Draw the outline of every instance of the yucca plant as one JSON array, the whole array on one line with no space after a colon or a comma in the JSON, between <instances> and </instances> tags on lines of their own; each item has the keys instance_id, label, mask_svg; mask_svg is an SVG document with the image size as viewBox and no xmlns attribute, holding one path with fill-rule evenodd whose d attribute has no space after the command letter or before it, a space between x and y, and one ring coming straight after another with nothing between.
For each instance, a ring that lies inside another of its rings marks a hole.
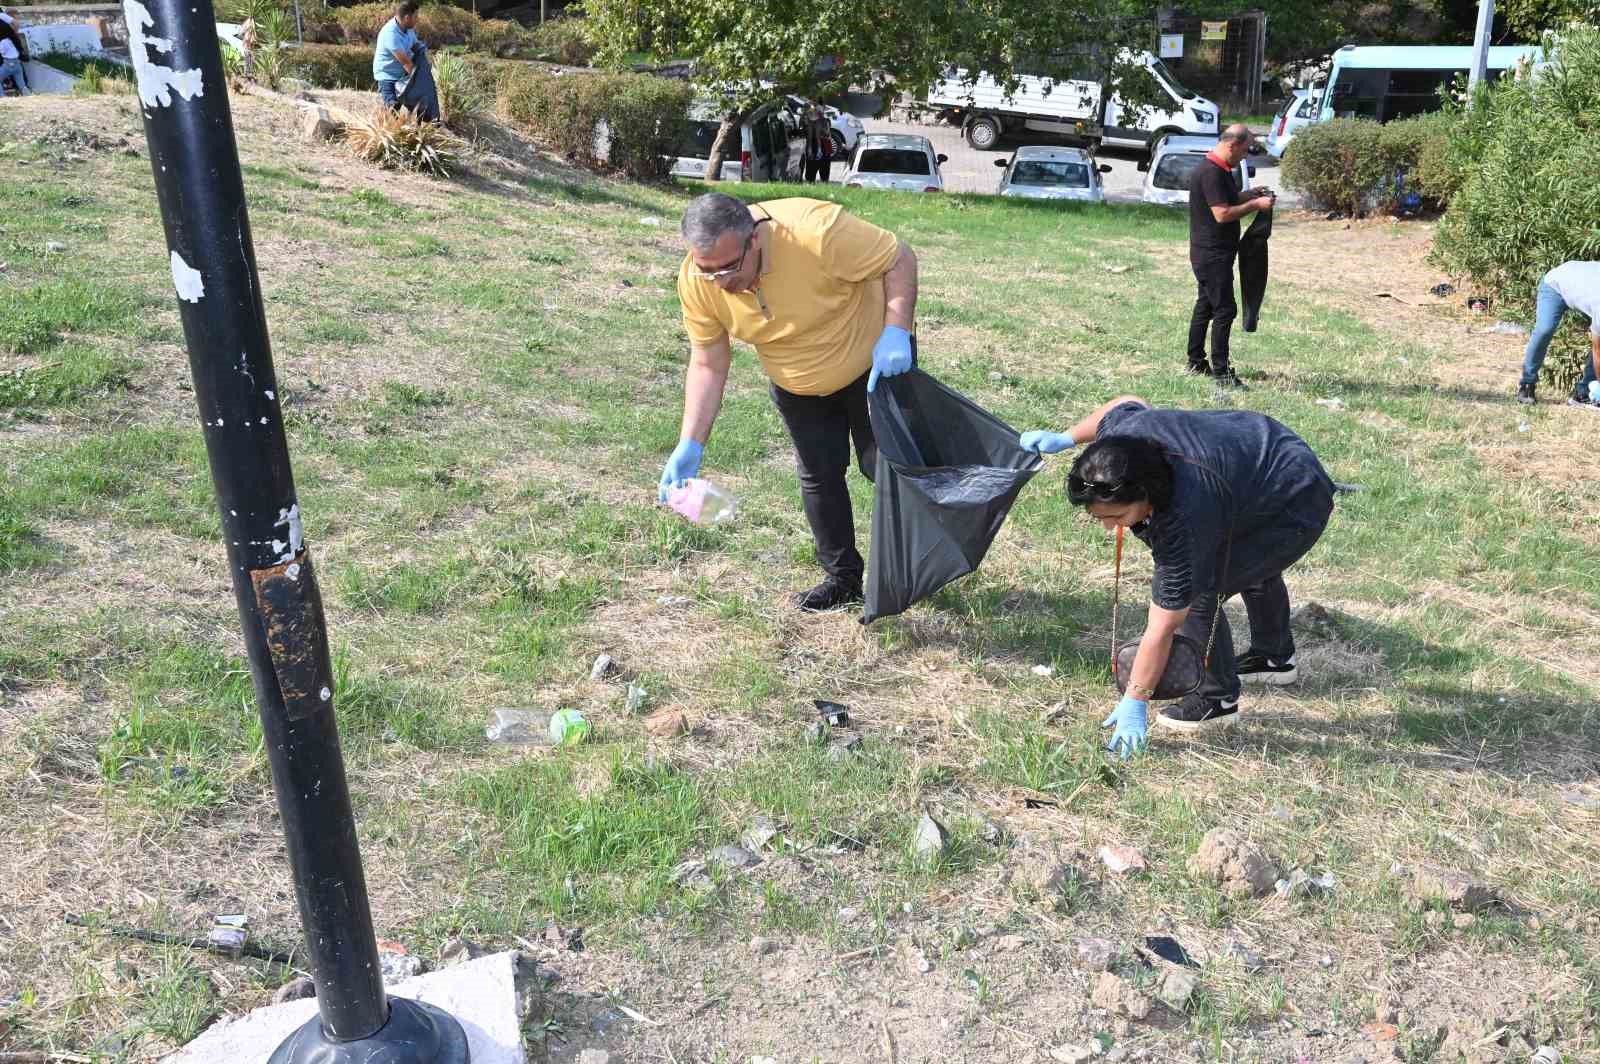
<instances>
[{"instance_id":1,"label":"yucca plant","mask_svg":"<svg viewBox=\"0 0 1600 1064\"><path fill-rule=\"evenodd\" d=\"M416 171L438 177L447 178L463 147L463 142L440 123L420 121L410 109L392 110L381 104L365 116L354 117L345 127L345 140L355 155L382 168Z\"/></svg>"},{"instance_id":2,"label":"yucca plant","mask_svg":"<svg viewBox=\"0 0 1600 1064\"><path fill-rule=\"evenodd\" d=\"M451 53L441 53L431 64L442 121L448 125L455 126L478 115L484 109L485 97L471 69L461 56Z\"/></svg>"},{"instance_id":3,"label":"yucca plant","mask_svg":"<svg viewBox=\"0 0 1600 1064\"><path fill-rule=\"evenodd\" d=\"M276 90L285 72L286 61L285 46L294 35L293 23L289 15L281 9L269 9L257 17L257 45L254 57L254 76L257 82Z\"/></svg>"}]
</instances>

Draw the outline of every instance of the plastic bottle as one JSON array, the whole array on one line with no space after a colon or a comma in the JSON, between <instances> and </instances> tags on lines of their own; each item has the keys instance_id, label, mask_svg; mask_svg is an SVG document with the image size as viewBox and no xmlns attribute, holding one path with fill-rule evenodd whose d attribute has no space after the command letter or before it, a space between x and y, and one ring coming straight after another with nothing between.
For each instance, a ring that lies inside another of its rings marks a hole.
<instances>
[{"instance_id":1,"label":"plastic bottle","mask_svg":"<svg viewBox=\"0 0 1600 1064\"><path fill-rule=\"evenodd\" d=\"M683 487L670 490L667 505L696 525L709 525L730 520L737 515L737 500L731 493L717 487L704 479L694 478L687 481Z\"/></svg>"},{"instance_id":2,"label":"plastic bottle","mask_svg":"<svg viewBox=\"0 0 1600 1064\"><path fill-rule=\"evenodd\" d=\"M579 711L571 709L562 709L552 715L549 725L549 732L551 740L558 745L569 746L583 741L588 731L588 723Z\"/></svg>"},{"instance_id":3,"label":"plastic bottle","mask_svg":"<svg viewBox=\"0 0 1600 1064\"><path fill-rule=\"evenodd\" d=\"M1600 405L1600 379L1589 381L1588 388L1589 401L1594 404Z\"/></svg>"}]
</instances>

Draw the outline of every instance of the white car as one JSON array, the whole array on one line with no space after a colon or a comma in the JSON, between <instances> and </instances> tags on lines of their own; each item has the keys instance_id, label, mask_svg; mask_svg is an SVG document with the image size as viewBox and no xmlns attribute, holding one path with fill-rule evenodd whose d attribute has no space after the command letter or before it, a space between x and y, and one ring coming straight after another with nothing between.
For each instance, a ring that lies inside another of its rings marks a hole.
<instances>
[{"instance_id":1,"label":"white car","mask_svg":"<svg viewBox=\"0 0 1600 1064\"><path fill-rule=\"evenodd\" d=\"M819 104L830 124L836 158L841 158L854 150L864 130L863 122L857 117L830 105ZM814 103L802 97L790 95L785 98L786 114L792 129L799 133L805 110Z\"/></svg>"},{"instance_id":2,"label":"white car","mask_svg":"<svg viewBox=\"0 0 1600 1064\"><path fill-rule=\"evenodd\" d=\"M844 179L845 187L891 189L928 192L943 192L944 188L940 165L947 161L947 156L935 153L929 138L919 135L897 134L866 134L861 137Z\"/></svg>"},{"instance_id":3,"label":"white car","mask_svg":"<svg viewBox=\"0 0 1600 1064\"><path fill-rule=\"evenodd\" d=\"M1168 136L1155 142L1149 160L1138 163L1138 169L1145 173L1142 198L1145 203L1168 205L1188 205L1190 180L1197 166L1206 164L1205 155L1217 146L1217 139L1209 137ZM1234 170L1240 189L1251 187L1253 173L1247 160Z\"/></svg>"},{"instance_id":4,"label":"white car","mask_svg":"<svg viewBox=\"0 0 1600 1064\"><path fill-rule=\"evenodd\" d=\"M1017 149L1008 160L997 159L994 164L1003 169L997 193L1003 197L1064 200L1103 203L1105 198L1100 174L1112 171L1110 166L1097 164L1093 156L1083 149L1046 146L1024 146Z\"/></svg>"},{"instance_id":5,"label":"white car","mask_svg":"<svg viewBox=\"0 0 1600 1064\"><path fill-rule=\"evenodd\" d=\"M1296 89L1275 116L1265 142L1266 151L1274 158L1281 159L1285 150L1297 132L1315 122L1322 95L1322 86L1315 86L1310 89Z\"/></svg>"},{"instance_id":6,"label":"white car","mask_svg":"<svg viewBox=\"0 0 1600 1064\"><path fill-rule=\"evenodd\" d=\"M799 180L804 145L796 139L783 119L783 110L777 102L770 102L753 110L741 129L737 150L723 159L721 178L727 181L774 181ZM673 177L704 178L710 150L720 128L725 106L714 100L697 100L691 104L683 140L669 169Z\"/></svg>"}]
</instances>

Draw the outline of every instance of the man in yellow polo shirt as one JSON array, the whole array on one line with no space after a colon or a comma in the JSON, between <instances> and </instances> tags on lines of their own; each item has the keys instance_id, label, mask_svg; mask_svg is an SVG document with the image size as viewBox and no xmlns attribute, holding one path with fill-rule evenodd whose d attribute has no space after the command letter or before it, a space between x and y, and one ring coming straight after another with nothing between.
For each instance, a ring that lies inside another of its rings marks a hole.
<instances>
[{"instance_id":1,"label":"man in yellow polo shirt","mask_svg":"<svg viewBox=\"0 0 1600 1064\"><path fill-rule=\"evenodd\" d=\"M722 401L731 362L730 337L752 344L771 382L771 395L795 445L803 504L826 578L794 599L799 608L810 611L830 610L861 600L864 562L856 547L851 500L845 481L852 439L863 472L870 477L876 452L866 401L879 378L905 372L913 363L911 334L917 290L917 261L911 249L890 233L854 217L835 204L801 197L749 205L725 194L711 193L693 199L683 217L682 233L689 248L677 280L690 349L680 441L664 467L659 495L697 475L705 445Z\"/></svg>"}]
</instances>

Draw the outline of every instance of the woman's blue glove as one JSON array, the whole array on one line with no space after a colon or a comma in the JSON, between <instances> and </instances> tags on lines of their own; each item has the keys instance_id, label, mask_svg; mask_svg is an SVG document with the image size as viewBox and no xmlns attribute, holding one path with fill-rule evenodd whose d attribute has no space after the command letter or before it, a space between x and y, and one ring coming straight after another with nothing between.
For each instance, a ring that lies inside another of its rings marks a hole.
<instances>
[{"instance_id":1,"label":"woman's blue glove","mask_svg":"<svg viewBox=\"0 0 1600 1064\"><path fill-rule=\"evenodd\" d=\"M670 490L682 486L689 479L697 475L703 454L703 445L691 438L683 438L679 442L664 466L659 485L658 501L665 503Z\"/></svg>"},{"instance_id":2,"label":"woman's blue glove","mask_svg":"<svg viewBox=\"0 0 1600 1064\"><path fill-rule=\"evenodd\" d=\"M911 334L905 329L890 325L885 327L873 350L872 357L872 366L866 390L871 393L880 377L891 377L905 372L911 368L913 361Z\"/></svg>"},{"instance_id":3,"label":"woman's blue glove","mask_svg":"<svg viewBox=\"0 0 1600 1064\"><path fill-rule=\"evenodd\" d=\"M1076 445L1069 434L1038 430L1033 430L1022 433L1019 442L1021 449L1039 454L1051 454L1072 448Z\"/></svg>"},{"instance_id":4,"label":"woman's blue glove","mask_svg":"<svg viewBox=\"0 0 1600 1064\"><path fill-rule=\"evenodd\" d=\"M1145 747L1148 730L1148 702L1125 695L1111 714L1102 723L1102 727L1115 726L1107 749L1118 753L1125 761L1132 753Z\"/></svg>"}]
</instances>

